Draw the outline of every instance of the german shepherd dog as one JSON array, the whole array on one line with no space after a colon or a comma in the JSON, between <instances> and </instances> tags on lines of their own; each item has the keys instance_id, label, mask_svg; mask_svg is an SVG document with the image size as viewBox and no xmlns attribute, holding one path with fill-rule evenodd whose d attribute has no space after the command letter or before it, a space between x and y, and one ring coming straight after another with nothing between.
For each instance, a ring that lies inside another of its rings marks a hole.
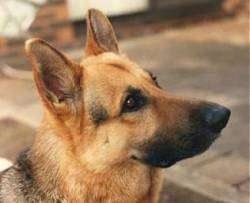
<instances>
[{"instance_id":1,"label":"german shepherd dog","mask_svg":"<svg viewBox=\"0 0 250 203\"><path fill-rule=\"evenodd\" d=\"M35 83L44 108L44 117L36 135L33 145L26 151L21 154L14 165L2 173L0 183L0 202L5 203L54 202L87 203L157 203L163 180L162 172L164 168L169 167L181 160L204 152L218 136L229 120L230 110L217 104L203 101L185 99L164 91L159 86L153 76L142 69L136 64L120 53L113 29L107 18L98 10L90 9L87 18L87 37L85 51L85 56L80 64L74 62L43 40L35 38L27 41L25 48L33 69Z\"/></svg>"}]
</instances>

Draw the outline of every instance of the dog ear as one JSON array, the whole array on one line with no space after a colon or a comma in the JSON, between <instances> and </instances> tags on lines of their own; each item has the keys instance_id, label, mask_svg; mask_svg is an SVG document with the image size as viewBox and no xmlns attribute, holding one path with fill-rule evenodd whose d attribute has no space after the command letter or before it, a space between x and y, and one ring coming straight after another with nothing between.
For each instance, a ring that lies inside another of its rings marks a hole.
<instances>
[{"instance_id":1,"label":"dog ear","mask_svg":"<svg viewBox=\"0 0 250 203\"><path fill-rule=\"evenodd\" d=\"M79 91L80 85L80 70L79 66L75 64L53 47L46 42L40 39L31 39L26 41L25 48L27 54L30 61L32 65L34 76L35 81L39 94L46 106L50 108L50 110L56 110L56 107L61 106L74 99Z\"/></svg>"},{"instance_id":2,"label":"dog ear","mask_svg":"<svg viewBox=\"0 0 250 203\"><path fill-rule=\"evenodd\" d=\"M98 10L94 9L90 9L88 12L86 21L87 23L87 36L85 50L85 54L88 55L96 55L100 54L104 52L113 52L117 53L119 52L117 40L114 31L110 22L106 16L101 12Z\"/></svg>"}]
</instances>

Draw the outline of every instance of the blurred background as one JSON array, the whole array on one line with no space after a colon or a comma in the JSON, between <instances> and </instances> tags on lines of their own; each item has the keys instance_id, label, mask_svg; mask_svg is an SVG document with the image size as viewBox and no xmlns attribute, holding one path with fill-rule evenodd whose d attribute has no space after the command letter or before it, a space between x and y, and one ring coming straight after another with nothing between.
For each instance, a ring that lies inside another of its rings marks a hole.
<instances>
[{"instance_id":1,"label":"blurred background","mask_svg":"<svg viewBox=\"0 0 250 203\"><path fill-rule=\"evenodd\" d=\"M86 28L85 15L88 8L98 8L108 15L114 27L120 43L121 50L143 67L152 71L157 76L162 87L184 96L200 98L220 103L232 109L232 116L227 128L213 146L204 154L195 158L183 161L166 170L166 181L162 194L161 202L178 203L247 203L249 199L249 77L249 0L125 0L121 1L115 0L104 1L96 0L0 0L0 168L3 167L2 158L14 161L17 154L31 144L37 127L42 117L42 109L37 97L32 78L31 69L24 54L24 41L32 37L39 37L48 41L75 60L79 61L83 54Z\"/></svg>"}]
</instances>

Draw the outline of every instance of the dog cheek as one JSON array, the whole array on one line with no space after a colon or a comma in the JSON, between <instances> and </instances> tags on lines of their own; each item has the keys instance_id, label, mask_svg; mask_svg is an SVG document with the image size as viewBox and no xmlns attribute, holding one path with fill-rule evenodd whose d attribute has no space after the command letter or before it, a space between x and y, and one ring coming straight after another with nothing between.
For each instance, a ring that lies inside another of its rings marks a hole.
<instances>
[{"instance_id":1,"label":"dog cheek","mask_svg":"<svg viewBox=\"0 0 250 203\"><path fill-rule=\"evenodd\" d=\"M152 109L147 109L140 117L140 119L135 126L132 133L133 133L133 138L135 143L141 143L146 141L144 140L148 140L153 138L160 127L160 123L159 119Z\"/></svg>"},{"instance_id":2,"label":"dog cheek","mask_svg":"<svg viewBox=\"0 0 250 203\"><path fill-rule=\"evenodd\" d=\"M120 126L116 123L111 123L113 124L108 124L100 125L96 131L95 138L90 145L86 149L81 157L83 163L89 170L97 172L102 172L108 170L116 164L120 163L126 160L128 156L128 152L127 148L128 142L128 137L127 130Z\"/></svg>"}]
</instances>

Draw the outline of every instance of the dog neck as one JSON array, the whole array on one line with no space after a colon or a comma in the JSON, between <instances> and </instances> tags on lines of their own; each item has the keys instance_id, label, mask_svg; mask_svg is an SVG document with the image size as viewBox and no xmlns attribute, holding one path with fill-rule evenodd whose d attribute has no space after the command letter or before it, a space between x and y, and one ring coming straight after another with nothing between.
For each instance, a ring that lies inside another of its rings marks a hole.
<instances>
[{"instance_id":1,"label":"dog neck","mask_svg":"<svg viewBox=\"0 0 250 203\"><path fill-rule=\"evenodd\" d=\"M29 153L30 158L35 181L41 191L43 191L43 194L47 194L49 200L64 200L67 202L141 202L144 197L149 195L151 189L153 176L156 174L157 170L145 165L135 162L124 163L107 171L98 173L93 173L80 164L65 142L65 140L56 135L47 123L43 122L41 127L36 137L33 145ZM140 188L136 187L140 184Z\"/></svg>"}]
</instances>

